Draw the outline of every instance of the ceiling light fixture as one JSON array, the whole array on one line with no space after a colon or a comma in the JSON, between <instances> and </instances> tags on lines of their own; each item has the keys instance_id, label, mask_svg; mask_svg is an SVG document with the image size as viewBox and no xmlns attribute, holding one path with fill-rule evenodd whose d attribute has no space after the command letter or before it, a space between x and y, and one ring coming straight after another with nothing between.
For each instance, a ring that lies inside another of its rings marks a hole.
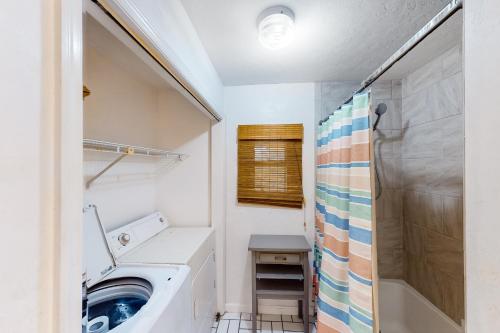
<instances>
[{"instance_id":1,"label":"ceiling light fixture","mask_svg":"<svg viewBox=\"0 0 500 333\"><path fill-rule=\"evenodd\" d=\"M269 49L274 50L280 49L290 44L293 38L294 30L294 14L292 10L283 6L274 6L263 11L259 16L258 20L259 40L263 46Z\"/></svg>"}]
</instances>

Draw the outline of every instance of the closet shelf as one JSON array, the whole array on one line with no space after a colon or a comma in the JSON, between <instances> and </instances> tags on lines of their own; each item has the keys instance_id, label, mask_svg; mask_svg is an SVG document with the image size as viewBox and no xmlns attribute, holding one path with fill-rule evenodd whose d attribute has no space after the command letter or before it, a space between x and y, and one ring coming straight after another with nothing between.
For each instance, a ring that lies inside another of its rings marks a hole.
<instances>
[{"instance_id":1,"label":"closet shelf","mask_svg":"<svg viewBox=\"0 0 500 333\"><path fill-rule=\"evenodd\" d=\"M152 148L137 146L123 144L91 139L83 139L83 149L85 150L118 154L120 155L101 171L96 175L86 182L86 186L87 188L101 176L124 158L132 155L152 157L157 157L163 159L170 159L182 161L188 157L188 155L169 151Z\"/></svg>"},{"instance_id":2,"label":"closet shelf","mask_svg":"<svg viewBox=\"0 0 500 333\"><path fill-rule=\"evenodd\" d=\"M151 156L167 158L176 158L182 160L188 156L185 154L179 153L163 150L152 148L122 144L90 139L83 139L83 148L86 150L90 150L102 152L116 153L120 154L135 155Z\"/></svg>"}]
</instances>

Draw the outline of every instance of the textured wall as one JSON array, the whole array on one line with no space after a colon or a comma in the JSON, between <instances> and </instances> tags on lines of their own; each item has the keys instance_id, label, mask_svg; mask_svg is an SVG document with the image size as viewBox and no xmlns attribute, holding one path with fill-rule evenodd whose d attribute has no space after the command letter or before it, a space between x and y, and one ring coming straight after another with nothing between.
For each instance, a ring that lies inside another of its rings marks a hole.
<instances>
[{"instance_id":1,"label":"textured wall","mask_svg":"<svg viewBox=\"0 0 500 333\"><path fill-rule=\"evenodd\" d=\"M463 129L463 83L461 65L461 49L457 46L406 77L403 81L403 111L402 115L403 135L401 150L403 177L404 252L405 280L459 324L464 315L464 280L462 199L464 138Z\"/></svg>"},{"instance_id":2,"label":"textured wall","mask_svg":"<svg viewBox=\"0 0 500 333\"><path fill-rule=\"evenodd\" d=\"M379 81L372 88L374 109L381 103L386 103L387 111L381 118L377 129L374 133L374 144L376 163L382 188L381 196L376 201L377 223L377 244L379 277L384 278L390 278L403 279L403 273L402 194L401 146L402 134L402 89L401 81ZM376 117L372 117L374 122Z\"/></svg>"}]
</instances>

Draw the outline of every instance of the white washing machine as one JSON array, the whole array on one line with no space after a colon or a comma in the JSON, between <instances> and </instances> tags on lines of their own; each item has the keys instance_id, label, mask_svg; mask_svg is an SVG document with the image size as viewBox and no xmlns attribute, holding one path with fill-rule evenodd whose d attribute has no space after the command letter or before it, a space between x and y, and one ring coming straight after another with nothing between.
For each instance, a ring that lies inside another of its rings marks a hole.
<instances>
[{"instance_id":1,"label":"white washing machine","mask_svg":"<svg viewBox=\"0 0 500 333\"><path fill-rule=\"evenodd\" d=\"M84 237L86 274L84 275L87 287L87 308L84 323L86 327L84 331L91 333L163 333L167 332L186 333L193 333L192 323L191 288L190 268L186 265L158 265L136 264L121 264L116 261L110 250L95 206L89 206L84 209Z\"/></svg>"},{"instance_id":2,"label":"white washing machine","mask_svg":"<svg viewBox=\"0 0 500 333\"><path fill-rule=\"evenodd\" d=\"M112 251L120 264L166 264L187 265L191 268L192 312L193 329L191 333L210 333L216 310L215 265L215 234L213 229L209 227L171 227L168 220L160 213L156 212L108 233L107 237Z\"/></svg>"}]
</instances>

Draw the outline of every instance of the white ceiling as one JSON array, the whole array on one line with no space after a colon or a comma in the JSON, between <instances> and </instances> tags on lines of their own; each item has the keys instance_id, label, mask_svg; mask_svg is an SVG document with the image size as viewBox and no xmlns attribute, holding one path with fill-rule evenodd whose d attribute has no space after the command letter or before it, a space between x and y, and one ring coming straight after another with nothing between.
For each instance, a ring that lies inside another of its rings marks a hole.
<instances>
[{"instance_id":1,"label":"white ceiling","mask_svg":"<svg viewBox=\"0 0 500 333\"><path fill-rule=\"evenodd\" d=\"M450 0L248 0L181 0L197 31L216 69L225 85L295 82L330 80L360 80L364 79L446 5ZM256 20L261 11L273 5L284 5L289 7L295 12L296 22L296 36L294 42L285 49L276 51L267 50L259 44L257 36Z\"/></svg>"}]
</instances>

